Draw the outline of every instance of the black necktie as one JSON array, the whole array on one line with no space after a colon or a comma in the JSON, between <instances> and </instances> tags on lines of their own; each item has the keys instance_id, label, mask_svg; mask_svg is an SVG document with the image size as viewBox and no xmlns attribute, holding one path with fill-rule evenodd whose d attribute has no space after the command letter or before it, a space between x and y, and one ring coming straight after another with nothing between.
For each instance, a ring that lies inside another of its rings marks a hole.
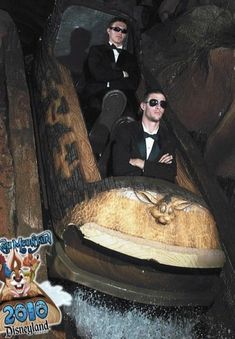
<instances>
[{"instance_id":1,"label":"black necktie","mask_svg":"<svg viewBox=\"0 0 235 339\"><path fill-rule=\"evenodd\" d=\"M146 132L144 132L144 137L147 138L149 137L155 140L156 142L158 138L157 132L156 134L150 134Z\"/></svg>"},{"instance_id":2,"label":"black necktie","mask_svg":"<svg viewBox=\"0 0 235 339\"><path fill-rule=\"evenodd\" d=\"M113 43L111 46L111 48L117 50L119 54L122 50L122 48L120 48L116 47Z\"/></svg>"}]
</instances>

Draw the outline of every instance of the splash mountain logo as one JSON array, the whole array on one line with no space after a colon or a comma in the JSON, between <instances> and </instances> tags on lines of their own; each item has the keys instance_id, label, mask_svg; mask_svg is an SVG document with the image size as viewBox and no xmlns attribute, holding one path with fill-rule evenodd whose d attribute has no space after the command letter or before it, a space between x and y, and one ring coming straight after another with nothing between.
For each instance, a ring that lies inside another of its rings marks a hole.
<instances>
[{"instance_id":1,"label":"splash mountain logo","mask_svg":"<svg viewBox=\"0 0 235 339\"><path fill-rule=\"evenodd\" d=\"M53 241L51 231L46 231L37 235L33 234L28 238L20 237L16 239L9 240L5 238L0 238L0 280L1 284L0 297L0 333L4 333L6 337L11 337L17 335L32 335L45 333L50 330L50 326L61 323L61 314L60 310L52 300L45 292L36 281L37 272L41 264L39 250L41 246L52 245Z\"/></svg>"}]
</instances>

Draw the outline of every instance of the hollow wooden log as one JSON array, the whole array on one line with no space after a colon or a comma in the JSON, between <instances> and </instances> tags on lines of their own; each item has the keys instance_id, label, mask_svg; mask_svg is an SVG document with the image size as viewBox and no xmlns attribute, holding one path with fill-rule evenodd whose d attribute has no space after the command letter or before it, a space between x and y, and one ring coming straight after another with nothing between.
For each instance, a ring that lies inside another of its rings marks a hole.
<instances>
[{"instance_id":1,"label":"hollow wooden log","mask_svg":"<svg viewBox=\"0 0 235 339\"><path fill-rule=\"evenodd\" d=\"M0 110L0 139L1 155L0 162L1 166L0 205L1 235L9 239L20 237L27 237L34 233L40 233L43 229L40 192L34 136L28 87L26 81L23 57L19 40L15 25L7 13L0 10L0 17L2 24L0 51L0 79L1 83ZM45 256L42 249L41 257L42 263L38 276L39 281L46 279L45 260Z\"/></svg>"},{"instance_id":2,"label":"hollow wooden log","mask_svg":"<svg viewBox=\"0 0 235 339\"><path fill-rule=\"evenodd\" d=\"M224 258L220 247L214 220L202 198L178 186L155 179L140 177L110 178L101 179L92 153L79 104L68 68L60 64L53 54L65 4L58 8L52 20L51 30L47 35L48 40L44 42L36 67L35 80L37 87L34 93L38 132L48 204L48 208L52 221L52 228L58 238L51 257L52 261L50 267L52 274L69 279L114 295L143 302L167 304L169 305L190 304L189 299L194 295L193 304L199 303L205 305L213 298L211 292L208 300L204 293L199 292L199 286L212 286L218 277L218 270L211 269L223 265ZM141 241L149 245L152 241L160 243L168 249L172 246L177 247L181 256L178 262L181 266L186 263L179 275L172 261L162 261L160 257L147 257L139 258L140 247L135 251L138 255L131 257L132 253L109 247L110 242L95 242L94 233L98 229L104 231L115 233L116 241L118 232L133 242L132 247ZM191 176L192 167L195 166L195 172L203 166L203 160L196 157L196 165L194 159L189 159L191 154L184 148L194 148L193 144L176 132L176 142L180 144L179 171L178 182L192 191L197 192L201 189L198 176ZM198 250L201 254L204 250L204 265L197 264L197 260L185 260L186 256ZM184 200L185 205L190 204L199 208L195 213L194 207L185 206L185 210L173 211L178 200ZM84 227L96 224L96 228L89 240L85 239ZM206 258L216 253L222 256L215 264L206 265ZM198 281L195 294L190 289L192 281L196 276ZM173 123L168 124L170 130L174 130L178 125ZM180 281L176 289L172 282L178 279L180 274ZM130 198L129 191L137 197L135 201ZM207 277L201 275L201 268L206 271ZM178 293L179 299L174 296L173 290ZM120 199L119 192L127 195ZM167 292L163 293L167 282L168 286ZM152 266L152 259L159 264ZM139 201L143 195L145 195L145 201ZM197 221L198 210L201 217ZM134 283L132 272L135 272ZM137 203L137 208L131 208ZM190 267L189 261L194 262ZM184 215L183 220L179 215ZM146 223L146 228L142 227Z\"/></svg>"},{"instance_id":3,"label":"hollow wooden log","mask_svg":"<svg viewBox=\"0 0 235 339\"><path fill-rule=\"evenodd\" d=\"M38 132L42 157L43 169L43 174L50 206L50 212L52 219L56 222L66 215L66 211L71 209L76 203L84 198L84 184L99 181L101 178L89 141L79 102L72 81L70 73L65 66L61 65L54 59L47 58L48 70L46 77L42 78L42 85L39 91L39 104L41 107L41 114L37 118L39 127ZM39 79L42 75L42 70L38 74Z\"/></svg>"}]
</instances>

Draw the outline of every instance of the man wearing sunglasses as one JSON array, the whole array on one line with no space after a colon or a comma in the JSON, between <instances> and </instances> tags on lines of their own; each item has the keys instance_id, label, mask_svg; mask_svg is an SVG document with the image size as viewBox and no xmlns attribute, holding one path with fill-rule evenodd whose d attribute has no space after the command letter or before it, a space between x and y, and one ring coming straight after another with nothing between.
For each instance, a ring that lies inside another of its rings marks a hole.
<instances>
[{"instance_id":1,"label":"man wearing sunglasses","mask_svg":"<svg viewBox=\"0 0 235 339\"><path fill-rule=\"evenodd\" d=\"M125 111L127 115L135 114L136 110L137 102L135 94L140 80L140 72L136 56L127 51L124 47L124 43L128 33L127 21L122 18L115 17L109 23L107 28L108 40L107 44L91 46L86 63L86 84L84 93L88 104L90 113L86 118L93 127L90 133L90 139L95 153L101 154L113 124Z\"/></svg>"},{"instance_id":2,"label":"man wearing sunglasses","mask_svg":"<svg viewBox=\"0 0 235 339\"><path fill-rule=\"evenodd\" d=\"M165 125L161 120L166 108L167 104L165 96L162 91L158 90L147 92L140 105L142 112L142 117L140 121L135 121L128 123L123 123L116 129L112 152L112 163L113 175L118 176L143 176L164 179L173 182L175 181L176 172L175 145Z\"/></svg>"}]
</instances>

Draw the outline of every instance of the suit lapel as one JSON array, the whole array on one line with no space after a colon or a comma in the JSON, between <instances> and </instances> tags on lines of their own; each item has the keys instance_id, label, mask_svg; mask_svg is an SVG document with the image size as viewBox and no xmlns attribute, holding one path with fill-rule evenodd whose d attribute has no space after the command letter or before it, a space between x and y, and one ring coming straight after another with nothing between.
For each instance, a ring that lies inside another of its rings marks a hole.
<instances>
[{"instance_id":1,"label":"suit lapel","mask_svg":"<svg viewBox=\"0 0 235 339\"><path fill-rule=\"evenodd\" d=\"M124 61L125 59L126 61L126 55L125 50L122 50L119 54L117 61L117 65L120 66L122 66Z\"/></svg>"},{"instance_id":2,"label":"suit lapel","mask_svg":"<svg viewBox=\"0 0 235 339\"><path fill-rule=\"evenodd\" d=\"M162 156L162 150L163 152L162 145L162 140L164 140L164 137L162 137L162 134L163 132L160 124L159 128L158 133L157 132L158 137L156 141L155 140L151 151L149 156L149 160L153 161L160 157L161 154Z\"/></svg>"},{"instance_id":3,"label":"suit lapel","mask_svg":"<svg viewBox=\"0 0 235 339\"><path fill-rule=\"evenodd\" d=\"M110 45L105 45L105 48L106 54L109 59L112 63L115 62L114 54L112 49Z\"/></svg>"},{"instance_id":4,"label":"suit lapel","mask_svg":"<svg viewBox=\"0 0 235 339\"><path fill-rule=\"evenodd\" d=\"M157 159L160 153L160 148L158 142L159 141L154 141L152 149L149 155L149 156L148 160L153 161Z\"/></svg>"},{"instance_id":5,"label":"suit lapel","mask_svg":"<svg viewBox=\"0 0 235 339\"><path fill-rule=\"evenodd\" d=\"M136 138L136 142L138 150L142 159L146 159L146 147L145 138L144 138L142 125L143 124L139 123L138 128L138 132Z\"/></svg>"}]
</instances>

